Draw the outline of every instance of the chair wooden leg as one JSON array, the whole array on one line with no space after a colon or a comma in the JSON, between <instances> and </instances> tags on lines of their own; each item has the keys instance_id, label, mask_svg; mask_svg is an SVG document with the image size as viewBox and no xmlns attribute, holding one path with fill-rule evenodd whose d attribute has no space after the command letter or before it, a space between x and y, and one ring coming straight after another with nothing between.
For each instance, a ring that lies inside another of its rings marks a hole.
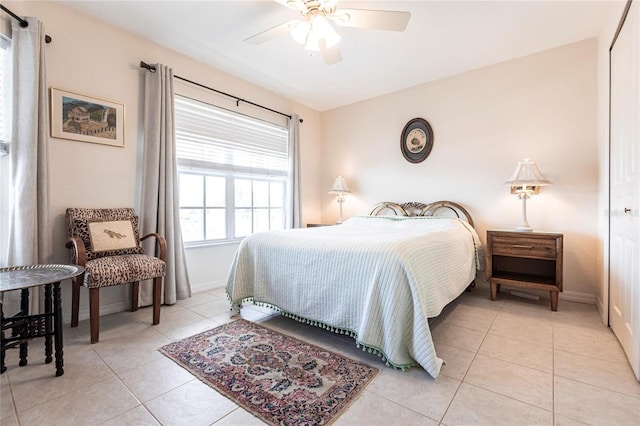
<instances>
[{"instance_id":1,"label":"chair wooden leg","mask_svg":"<svg viewBox=\"0 0 640 426\"><path fill-rule=\"evenodd\" d=\"M162 277L157 277L154 279L153 290L153 325L159 324L160 320L161 293L162 289Z\"/></svg>"},{"instance_id":2,"label":"chair wooden leg","mask_svg":"<svg viewBox=\"0 0 640 426\"><path fill-rule=\"evenodd\" d=\"M72 310L71 323L71 327L78 327L79 306L80 288L81 281L85 275L83 274L72 280Z\"/></svg>"},{"instance_id":3,"label":"chair wooden leg","mask_svg":"<svg viewBox=\"0 0 640 426\"><path fill-rule=\"evenodd\" d=\"M138 310L139 300L139 293L140 283L141 282L137 281L132 283L132 304L131 311L134 312Z\"/></svg>"},{"instance_id":4,"label":"chair wooden leg","mask_svg":"<svg viewBox=\"0 0 640 426\"><path fill-rule=\"evenodd\" d=\"M91 343L97 343L99 340L99 288L89 288L90 304L90 323L91 339Z\"/></svg>"}]
</instances>

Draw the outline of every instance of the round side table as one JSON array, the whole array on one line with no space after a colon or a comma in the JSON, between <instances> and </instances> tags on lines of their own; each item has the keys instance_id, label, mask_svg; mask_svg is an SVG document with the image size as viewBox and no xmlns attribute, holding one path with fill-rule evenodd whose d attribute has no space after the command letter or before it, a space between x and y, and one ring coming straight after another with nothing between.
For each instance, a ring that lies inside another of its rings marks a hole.
<instances>
[{"instance_id":1,"label":"round side table","mask_svg":"<svg viewBox=\"0 0 640 426\"><path fill-rule=\"evenodd\" d=\"M49 364L52 360L52 337L54 337L56 376L60 376L64 373L63 366L63 345L60 282L84 273L84 268L74 265L43 264L37 265L0 268L0 292L21 290L20 312L11 317L5 319L0 302L0 321L1 325L0 342L0 374L6 372L5 359L6 349L20 346L20 367L27 364L27 347L28 340L38 337L45 337L45 362ZM29 314L29 288L37 287L45 285L44 308L45 313Z\"/></svg>"}]
</instances>

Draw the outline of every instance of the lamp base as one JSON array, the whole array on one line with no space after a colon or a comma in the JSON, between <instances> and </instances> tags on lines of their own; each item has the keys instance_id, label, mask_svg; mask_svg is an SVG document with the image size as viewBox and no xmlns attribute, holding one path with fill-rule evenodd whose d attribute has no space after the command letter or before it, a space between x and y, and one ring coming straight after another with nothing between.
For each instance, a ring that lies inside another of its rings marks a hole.
<instances>
[{"instance_id":1,"label":"lamp base","mask_svg":"<svg viewBox=\"0 0 640 426\"><path fill-rule=\"evenodd\" d=\"M526 201L528 197L529 199L529 193L525 192L519 195L522 201L522 214L521 225L518 226L514 229L519 232L532 232L533 230L528 223L527 217L526 214Z\"/></svg>"}]
</instances>

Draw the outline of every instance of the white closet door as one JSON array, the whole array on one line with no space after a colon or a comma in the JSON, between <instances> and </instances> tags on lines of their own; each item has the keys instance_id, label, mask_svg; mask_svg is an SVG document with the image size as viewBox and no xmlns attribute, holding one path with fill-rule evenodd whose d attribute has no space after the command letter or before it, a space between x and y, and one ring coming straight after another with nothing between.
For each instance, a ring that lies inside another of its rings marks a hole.
<instances>
[{"instance_id":1,"label":"white closet door","mask_svg":"<svg viewBox=\"0 0 640 426\"><path fill-rule=\"evenodd\" d=\"M624 349L636 376L640 381L640 165L640 37L639 2L634 0L622 28L611 50L611 64L610 145L611 152L610 163L610 275L609 317L610 325Z\"/></svg>"}]
</instances>

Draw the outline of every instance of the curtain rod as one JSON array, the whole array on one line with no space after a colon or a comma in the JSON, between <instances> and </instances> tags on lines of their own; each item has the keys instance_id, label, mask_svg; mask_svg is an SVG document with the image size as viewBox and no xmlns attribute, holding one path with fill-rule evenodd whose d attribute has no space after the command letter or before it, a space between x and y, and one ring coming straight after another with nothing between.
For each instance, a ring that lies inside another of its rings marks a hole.
<instances>
[{"instance_id":1,"label":"curtain rod","mask_svg":"<svg viewBox=\"0 0 640 426\"><path fill-rule=\"evenodd\" d=\"M5 12L18 21L19 21L21 27L24 28L28 27L29 25L28 21L24 19L17 15L7 8L4 5L0 4L0 8ZM52 39L49 35L45 35L45 43L51 43Z\"/></svg>"},{"instance_id":2,"label":"curtain rod","mask_svg":"<svg viewBox=\"0 0 640 426\"><path fill-rule=\"evenodd\" d=\"M244 99L236 96L204 85L182 77L174 75L175 78L200 87L217 93L234 99L236 100L236 105L238 106L240 102L241 102L281 115L291 119L292 117L291 115L284 113ZM155 72L156 70L155 66L146 63L142 61L140 63L140 67L148 70L151 72ZM299 122L302 123L304 119L299 119Z\"/></svg>"}]
</instances>

